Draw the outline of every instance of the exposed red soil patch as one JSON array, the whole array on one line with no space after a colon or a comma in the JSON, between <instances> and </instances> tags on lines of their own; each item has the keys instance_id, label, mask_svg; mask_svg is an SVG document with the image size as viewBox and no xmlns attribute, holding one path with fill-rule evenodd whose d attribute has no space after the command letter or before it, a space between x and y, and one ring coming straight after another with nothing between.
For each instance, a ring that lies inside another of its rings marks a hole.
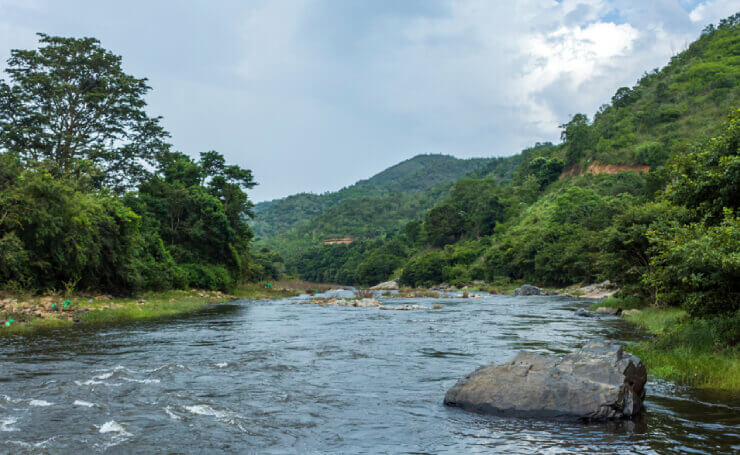
<instances>
[{"instance_id":1,"label":"exposed red soil patch","mask_svg":"<svg viewBox=\"0 0 740 455\"><path fill-rule=\"evenodd\" d=\"M560 179L572 176L577 176L586 173L595 175L600 174L615 174L621 171L634 171L640 173L650 171L650 166L646 165L624 165L606 164L595 162L588 166L584 173L582 167L572 167L566 170L560 175Z\"/></svg>"},{"instance_id":2,"label":"exposed red soil patch","mask_svg":"<svg viewBox=\"0 0 740 455\"><path fill-rule=\"evenodd\" d=\"M349 244L354 243L355 239L348 237L344 237L346 238L333 238L327 239L323 241L323 244L327 245L340 244Z\"/></svg>"}]
</instances>

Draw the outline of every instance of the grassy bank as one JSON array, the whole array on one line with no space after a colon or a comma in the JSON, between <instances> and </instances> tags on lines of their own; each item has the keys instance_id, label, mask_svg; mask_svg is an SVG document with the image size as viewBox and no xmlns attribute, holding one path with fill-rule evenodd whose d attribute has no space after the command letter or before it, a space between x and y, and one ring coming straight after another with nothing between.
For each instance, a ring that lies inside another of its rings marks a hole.
<instances>
[{"instance_id":1,"label":"grassy bank","mask_svg":"<svg viewBox=\"0 0 740 455\"><path fill-rule=\"evenodd\" d=\"M272 287L265 287L265 283L254 283L241 286L228 294L217 291L189 290L177 290L161 292L148 292L136 297L116 297L105 295L92 295L80 294L63 296L59 295L38 296L27 293L0 294L0 335L27 334L39 331L73 326L77 324L111 324L181 315L199 311L211 305L242 298L255 299L272 299L288 297L302 293L302 289L271 283Z\"/></svg>"},{"instance_id":2,"label":"grassy bank","mask_svg":"<svg viewBox=\"0 0 740 455\"><path fill-rule=\"evenodd\" d=\"M652 339L632 344L628 347L629 351L640 357L647 367L649 374L679 383L705 389L717 389L740 392L740 349L737 345L738 331L740 319L737 315L702 319L691 319L683 310L676 308L661 309L644 306L638 313L626 315L624 319L641 327L653 335ZM631 305L612 297L594 306L620 307L626 309Z\"/></svg>"}]
</instances>

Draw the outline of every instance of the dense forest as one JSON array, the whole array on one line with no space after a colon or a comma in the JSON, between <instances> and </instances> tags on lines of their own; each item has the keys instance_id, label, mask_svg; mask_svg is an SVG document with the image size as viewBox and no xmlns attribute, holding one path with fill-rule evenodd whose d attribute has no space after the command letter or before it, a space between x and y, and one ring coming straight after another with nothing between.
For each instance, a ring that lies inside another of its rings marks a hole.
<instances>
[{"instance_id":1,"label":"dense forest","mask_svg":"<svg viewBox=\"0 0 740 455\"><path fill-rule=\"evenodd\" d=\"M468 172L462 179L444 187L399 197L384 206L363 201L363 208L338 204L316 216L303 218L305 223L275 238L301 237L313 242L311 247L287 252L288 270L306 279L351 284L373 284L393 277L412 287L446 282L460 286L477 281L498 282L525 281L548 286L562 286L608 279L617 284L626 297L663 305L682 305L693 315L733 313L739 309L740 241L737 206L740 196L740 159L737 154L740 93L737 86L740 78L740 14L705 29L701 37L662 68L645 73L634 87L622 87L592 118L580 113L563 125L560 144L539 143L515 156L491 160ZM320 239L337 235L358 236L352 245L321 245ZM389 211L406 223L395 230L384 224Z\"/></svg>"},{"instance_id":2,"label":"dense forest","mask_svg":"<svg viewBox=\"0 0 740 455\"><path fill-rule=\"evenodd\" d=\"M122 58L102 48L97 40L56 37L40 34L40 46L33 50L13 50L6 69L7 80L0 80L0 285L5 290L96 290L122 294L187 287L227 289L240 282L271 275L272 256L267 252L251 253L252 231L246 222L253 209L245 191L255 185L251 171L225 163L223 156L215 151L205 151L198 160L172 150L159 118L147 115L145 97L150 89L146 80L126 74L122 69Z\"/></svg>"}]
</instances>

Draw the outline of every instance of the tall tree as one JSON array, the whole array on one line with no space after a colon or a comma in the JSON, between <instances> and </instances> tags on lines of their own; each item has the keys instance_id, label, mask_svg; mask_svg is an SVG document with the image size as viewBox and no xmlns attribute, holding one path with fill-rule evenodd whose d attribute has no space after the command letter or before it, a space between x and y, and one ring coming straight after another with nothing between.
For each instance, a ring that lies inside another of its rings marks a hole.
<instances>
[{"instance_id":1,"label":"tall tree","mask_svg":"<svg viewBox=\"0 0 740 455\"><path fill-rule=\"evenodd\" d=\"M108 186L118 191L134 185L147 173L147 164L153 164L158 154L169 147L166 141L168 134L159 123L160 117L149 117L145 111L145 95L150 89L145 78L140 79L124 73L121 66L122 58L101 47L100 42L93 38L67 38L39 34L41 46L33 50L12 50L6 71L10 81L0 80L0 148L17 153L27 164L45 163L55 175L90 173L98 186Z\"/></svg>"},{"instance_id":2,"label":"tall tree","mask_svg":"<svg viewBox=\"0 0 740 455\"><path fill-rule=\"evenodd\" d=\"M566 143L567 149L566 156L567 160L567 164L575 164L583 157L586 151L591 145L592 138L591 131L591 126L587 116L584 114L579 113L574 115L572 119L567 124L560 125L561 130L561 139Z\"/></svg>"}]
</instances>

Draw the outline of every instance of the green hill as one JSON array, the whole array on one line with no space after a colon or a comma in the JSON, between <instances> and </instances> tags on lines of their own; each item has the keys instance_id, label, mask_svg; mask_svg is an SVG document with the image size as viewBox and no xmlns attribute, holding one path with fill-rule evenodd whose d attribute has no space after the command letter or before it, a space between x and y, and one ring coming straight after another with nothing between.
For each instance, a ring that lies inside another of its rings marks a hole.
<instances>
[{"instance_id":1,"label":"green hill","mask_svg":"<svg viewBox=\"0 0 740 455\"><path fill-rule=\"evenodd\" d=\"M450 184L469 173L486 166L494 160L488 159L460 159L444 155L419 155L391 167L367 179L340 190L319 195L303 193L272 201L260 203L255 206L255 217L251 225L259 240L286 254L291 248L284 244L288 241L307 238L311 242L331 236L375 237L391 233L399 228L409 220L420 217L423 211L439 200L444 191Z\"/></svg>"}]
</instances>

